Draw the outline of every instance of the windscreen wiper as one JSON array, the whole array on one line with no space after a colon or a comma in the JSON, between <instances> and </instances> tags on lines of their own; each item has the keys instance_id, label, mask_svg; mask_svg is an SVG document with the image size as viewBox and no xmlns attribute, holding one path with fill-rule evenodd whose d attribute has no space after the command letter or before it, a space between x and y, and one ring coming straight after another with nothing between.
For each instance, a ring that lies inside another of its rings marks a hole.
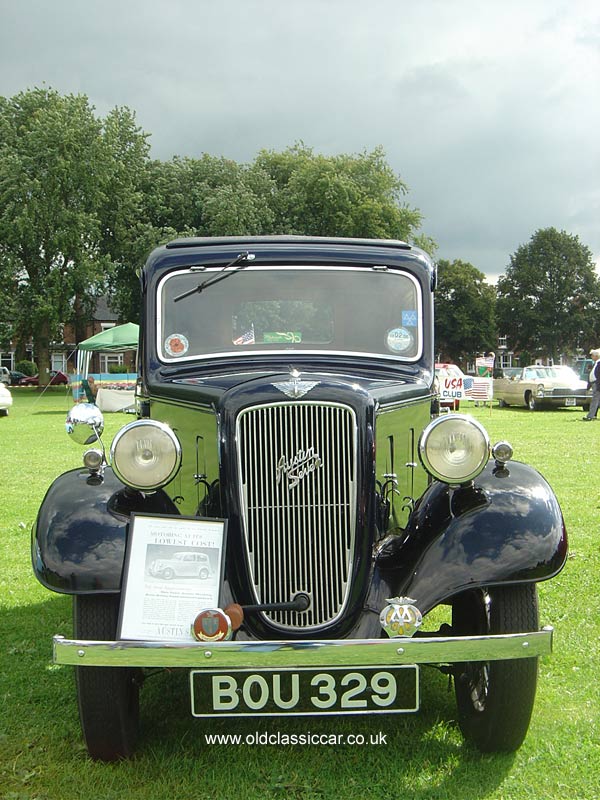
<instances>
[{"instance_id":1,"label":"windscreen wiper","mask_svg":"<svg viewBox=\"0 0 600 800\"><path fill-rule=\"evenodd\" d=\"M175 297L173 301L177 302L195 293L200 293L205 289L229 277L236 272L244 268L255 259L256 255L246 251L241 253L234 259L225 265L215 277L208 278L199 284L194 288L183 293ZM236 269L231 270L232 267L236 267Z\"/></svg>"}]
</instances>

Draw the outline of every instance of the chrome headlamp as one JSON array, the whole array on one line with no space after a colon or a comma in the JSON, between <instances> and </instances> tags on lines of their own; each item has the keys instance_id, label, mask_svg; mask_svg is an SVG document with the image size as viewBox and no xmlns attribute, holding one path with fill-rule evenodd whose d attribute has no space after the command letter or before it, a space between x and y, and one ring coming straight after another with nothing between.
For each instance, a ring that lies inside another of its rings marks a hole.
<instances>
[{"instance_id":1,"label":"chrome headlamp","mask_svg":"<svg viewBox=\"0 0 600 800\"><path fill-rule=\"evenodd\" d=\"M463 484L473 479L482 472L489 459L490 445L487 433L481 424L471 417L455 414L437 418L426 427L419 440L419 455L426 470L435 478L447 484Z\"/></svg>"},{"instance_id":2,"label":"chrome headlamp","mask_svg":"<svg viewBox=\"0 0 600 800\"><path fill-rule=\"evenodd\" d=\"M104 428L104 420L103 415L99 408L94 404L88 403L81 403L76 405L68 412L65 424L67 433L73 441L81 445L87 445L99 440L102 435Z\"/></svg>"},{"instance_id":3,"label":"chrome headlamp","mask_svg":"<svg viewBox=\"0 0 600 800\"><path fill-rule=\"evenodd\" d=\"M168 425L154 420L137 420L127 425L118 432L113 440L110 453L112 466L115 473L122 482L134 488L144 491L151 491L166 485L177 473L181 464L181 446L175 434Z\"/></svg>"}]
</instances>

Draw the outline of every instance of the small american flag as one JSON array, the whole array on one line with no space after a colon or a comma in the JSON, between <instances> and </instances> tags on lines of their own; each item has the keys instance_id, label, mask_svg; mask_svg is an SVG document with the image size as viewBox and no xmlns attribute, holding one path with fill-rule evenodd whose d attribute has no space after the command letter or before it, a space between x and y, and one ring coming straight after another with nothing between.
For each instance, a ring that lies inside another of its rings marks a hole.
<instances>
[{"instance_id":1,"label":"small american flag","mask_svg":"<svg viewBox=\"0 0 600 800\"><path fill-rule=\"evenodd\" d=\"M250 330L247 331L239 337L233 341L233 345L241 345L254 344L255 340L254 327L252 326Z\"/></svg>"},{"instance_id":2,"label":"small american flag","mask_svg":"<svg viewBox=\"0 0 600 800\"><path fill-rule=\"evenodd\" d=\"M464 390L467 397L473 400L491 400L493 396L493 391L491 379L466 377L463 382Z\"/></svg>"}]
</instances>

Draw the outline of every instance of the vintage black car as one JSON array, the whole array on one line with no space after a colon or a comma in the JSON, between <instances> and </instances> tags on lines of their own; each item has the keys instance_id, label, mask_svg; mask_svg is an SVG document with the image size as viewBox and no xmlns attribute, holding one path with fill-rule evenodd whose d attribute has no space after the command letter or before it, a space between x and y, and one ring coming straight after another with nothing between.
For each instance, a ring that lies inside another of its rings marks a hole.
<instances>
[{"instance_id":1,"label":"vintage black car","mask_svg":"<svg viewBox=\"0 0 600 800\"><path fill-rule=\"evenodd\" d=\"M137 418L117 433L108 455L98 443L104 420L95 405L82 403L68 414L67 431L86 446L84 466L59 476L47 492L33 530L32 555L35 575L48 589L73 595L74 638L54 637L54 661L75 666L81 723L90 756L107 761L130 756L136 747L140 687L147 669L190 669L192 714L207 717L398 713L417 710L419 665L433 664L453 677L462 732L482 751L515 750L526 736L535 696L538 657L551 651L552 627L539 628L536 583L556 576L567 559L567 538L559 504L547 483L533 468L514 460L507 441L491 446L485 429L472 417L455 414L432 417L434 372L433 305L436 271L427 254L403 242L295 237L178 239L152 252L142 273L143 314L140 337ZM152 576L149 564L185 551L206 553L211 577Z\"/></svg>"}]
</instances>

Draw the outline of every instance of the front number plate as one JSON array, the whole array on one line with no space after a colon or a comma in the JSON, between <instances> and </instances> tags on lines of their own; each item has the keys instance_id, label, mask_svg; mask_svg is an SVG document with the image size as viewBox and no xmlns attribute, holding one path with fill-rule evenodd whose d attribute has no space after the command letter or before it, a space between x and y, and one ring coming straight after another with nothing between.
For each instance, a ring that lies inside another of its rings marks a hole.
<instances>
[{"instance_id":1,"label":"front number plate","mask_svg":"<svg viewBox=\"0 0 600 800\"><path fill-rule=\"evenodd\" d=\"M321 669L295 668L271 670L246 670L230 669L223 671L193 670L190 674L192 715L196 717L309 715L375 713L410 713L419 709L419 674L417 665L346 668L328 667Z\"/></svg>"},{"instance_id":2,"label":"front number plate","mask_svg":"<svg viewBox=\"0 0 600 800\"><path fill-rule=\"evenodd\" d=\"M567 407L576 405L576 398L574 397L570 397L572 398L566 398L565 403L565 404Z\"/></svg>"}]
</instances>

